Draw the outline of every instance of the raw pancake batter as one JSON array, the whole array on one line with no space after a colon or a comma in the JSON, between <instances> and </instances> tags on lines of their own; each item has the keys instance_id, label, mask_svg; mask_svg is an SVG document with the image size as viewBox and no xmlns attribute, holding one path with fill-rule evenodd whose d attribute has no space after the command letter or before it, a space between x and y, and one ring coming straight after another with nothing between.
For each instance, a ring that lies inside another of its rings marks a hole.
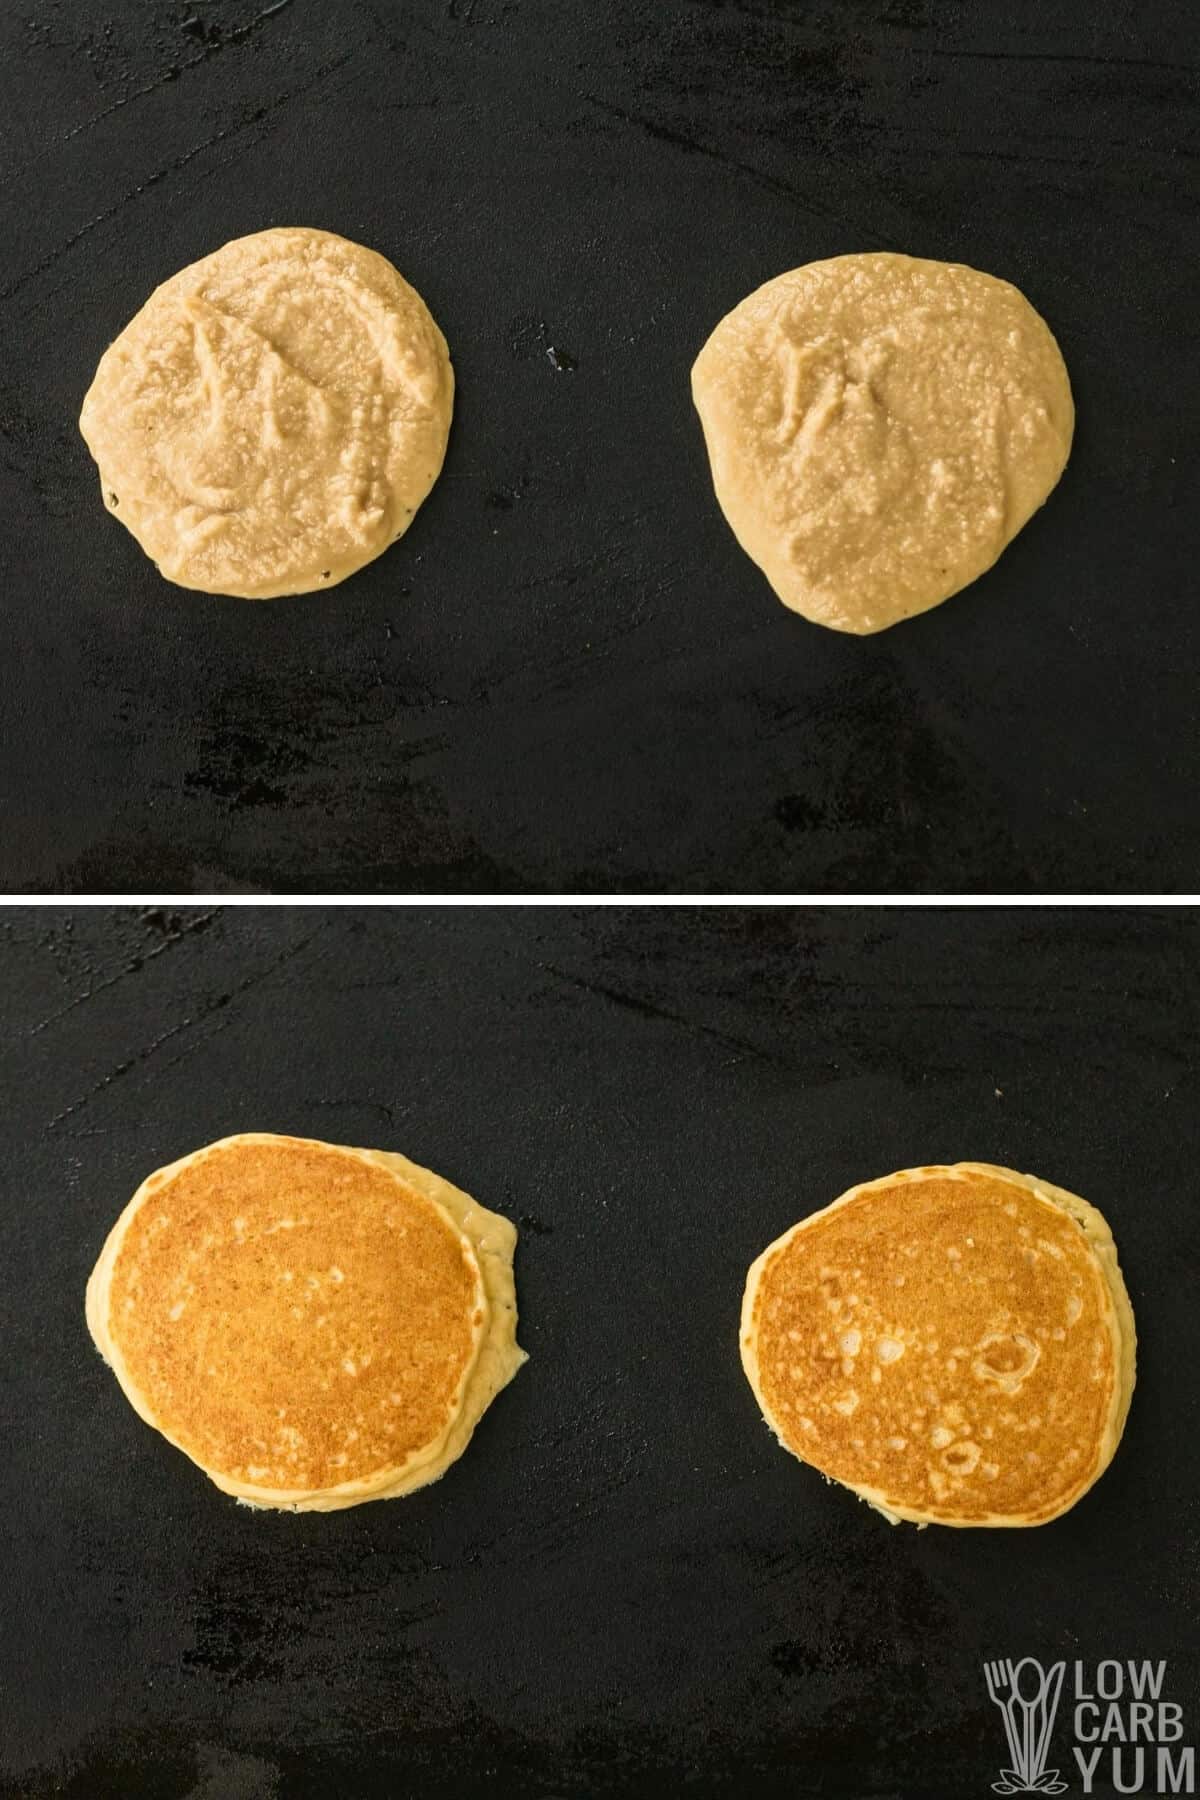
<instances>
[{"instance_id":1,"label":"raw pancake batter","mask_svg":"<svg viewBox=\"0 0 1200 1800\"><path fill-rule=\"evenodd\" d=\"M692 368L693 396L703 425L717 498L735 535L788 607L825 626L856 634L873 633L938 604L983 574L1046 498L1066 466L1075 414L1064 361L1046 324L1012 285L963 266L877 252L813 263L780 276L744 299L714 330Z\"/></svg>"},{"instance_id":2,"label":"raw pancake batter","mask_svg":"<svg viewBox=\"0 0 1200 1800\"><path fill-rule=\"evenodd\" d=\"M189 588L253 598L299 593L335 584L380 554L405 531L441 469L451 418L454 383L445 341L422 300L381 255L324 231L287 227L234 240L161 285L103 356L82 410L80 428L99 467L104 500L169 580Z\"/></svg>"}]
</instances>

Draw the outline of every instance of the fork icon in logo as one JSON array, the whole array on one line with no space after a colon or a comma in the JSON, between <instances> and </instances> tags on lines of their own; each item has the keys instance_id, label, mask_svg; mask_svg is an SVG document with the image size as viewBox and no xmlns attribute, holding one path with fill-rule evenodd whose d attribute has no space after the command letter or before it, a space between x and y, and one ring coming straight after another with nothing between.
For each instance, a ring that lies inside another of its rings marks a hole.
<instances>
[{"instance_id":1,"label":"fork icon in logo","mask_svg":"<svg viewBox=\"0 0 1200 1800\"><path fill-rule=\"evenodd\" d=\"M992 1783L993 1791L1000 1794L1029 1793L1060 1794L1068 1784L1058 1779L1058 1769L1045 1769L1050 1737L1059 1701L1065 1665L1061 1660L1046 1669L1033 1658L1026 1657L1015 1663L1007 1659L985 1662L984 1670L989 1696L1002 1714L1012 1766L1001 1769L1001 1779Z\"/></svg>"}]
</instances>

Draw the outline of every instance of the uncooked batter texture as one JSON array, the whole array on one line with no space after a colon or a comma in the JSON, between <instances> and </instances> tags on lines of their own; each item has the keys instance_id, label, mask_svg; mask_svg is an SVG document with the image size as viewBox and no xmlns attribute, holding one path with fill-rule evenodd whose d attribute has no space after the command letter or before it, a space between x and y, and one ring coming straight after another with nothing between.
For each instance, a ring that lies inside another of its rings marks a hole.
<instances>
[{"instance_id":1,"label":"uncooked batter texture","mask_svg":"<svg viewBox=\"0 0 1200 1800\"><path fill-rule=\"evenodd\" d=\"M956 1526L1033 1526L1071 1508L1108 1467L1124 1429L1135 1377L1135 1327L1111 1232L1096 1207L1054 1184L995 1165L964 1163L910 1169L856 1186L770 1244L749 1269L741 1318L742 1363L765 1418L785 1449L859 1495L890 1520Z\"/></svg>"},{"instance_id":2,"label":"uncooked batter texture","mask_svg":"<svg viewBox=\"0 0 1200 1800\"><path fill-rule=\"evenodd\" d=\"M971 268L888 253L844 256L799 267L759 287L718 324L694 363L691 386L708 448L716 496L735 535L786 606L827 627L854 634L872 634L936 606L986 571L1054 488L1068 459L1075 415L1066 367L1049 327L1013 285Z\"/></svg>"},{"instance_id":3,"label":"uncooked batter texture","mask_svg":"<svg viewBox=\"0 0 1200 1800\"><path fill-rule=\"evenodd\" d=\"M91 1334L138 1414L201 1467L217 1486L253 1506L296 1511L329 1510L407 1493L438 1479L463 1452L481 1415L526 1359L516 1343L515 1227L440 1177L399 1155L252 1132L220 1140L148 1176L112 1228L88 1285L86 1311Z\"/></svg>"},{"instance_id":4,"label":"uncooked batter texture","mask_svg":"<svg viewBox=\"0 0 1200 1800\"><path fill-rule=\"evenodd\" d=\"M376 557L405 532L443 465L455 387L445 340L419 295L382 255L325 231L284 227L237 239L172 277L158 288L104 355L83 405L80 428L99 469L104 501L170 581L192 589L251 598L296 594L334 585Z\"/></svg>"}]
</instances>

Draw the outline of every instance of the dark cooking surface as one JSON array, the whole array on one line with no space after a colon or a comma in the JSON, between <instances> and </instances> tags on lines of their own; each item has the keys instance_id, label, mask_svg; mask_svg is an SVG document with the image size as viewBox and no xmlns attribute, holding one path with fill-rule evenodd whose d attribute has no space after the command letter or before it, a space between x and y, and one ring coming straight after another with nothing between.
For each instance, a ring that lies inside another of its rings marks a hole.
<instances>
[{"instance_id":1,"label":"dark cooking surface","mask_svg":"<svg viewBox=\"0 0 1200 1800\"><path fill-rule=\"evenodd\" d=\"M1200 885L1194 536L1184 519L1197 477L1195 295L1200 11L1192 0L1020 0L964 7L930 0L733 1L375 0L27 0L0 13L0 331L0 579L8 644L0 687L0 885L10 891L1188 891ZM812 258L882 246L971 263L1017 282L1058 334L1078 395L1079 436L1063 486L989 576L963 597L876 640L846 640L789 616L736 545L716 509L687 383L692 356L721 314L763 279ZM335 593L256 606L171 590L103 506L75 418L99 354L159 280L231 237L280 222L330 227L381 249L421 290L448 335L461 387L446 473L405 542Z\"/></svg>"},{"instance_id":2,"label":"dark cooking surface","mask_svg":"<svg viewBox=\"0 0 1200 1800\"><path fill-rule=\"evenodd\" d=\"M6 1103L0 1581L4 1602L0 1792L81 1800L465 1800L681 1794L727 1799L972 1800L998 1775L1004 1739L981 1678L984 1657L1167 1658L1166 1696L1192 1708L1185 1741L1196 1738L1198 1494L1197 921L1193 914L506 911L62 913L5 920L0 1084ZM119 1208L150 1169L220 1134L256 1127L396 1148L437 1167L522 1223L516 1272L528 1365L488 1412L465 1459L429 1491L327 1517L256 1516L238 1508L136 1418L87 1340L81 1306L86 1275ZM897 1530L774 1447L739 1368L736 1323L745 1268L770 1237L856 1180L914 1163L967 1156L1018 1165L1079 1189L1111 1219L1139 1323L1139 1385L1122 1449L1099 1485L1062 1521L1025 1533Z\"/></svg>"}]
</instances>

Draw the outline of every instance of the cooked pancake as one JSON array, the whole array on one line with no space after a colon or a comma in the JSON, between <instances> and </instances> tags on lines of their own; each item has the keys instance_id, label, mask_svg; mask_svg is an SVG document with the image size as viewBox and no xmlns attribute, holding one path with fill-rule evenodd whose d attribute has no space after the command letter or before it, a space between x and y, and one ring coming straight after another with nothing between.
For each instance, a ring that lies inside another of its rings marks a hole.
<instances>
[{"instance_id":1,"label":"cooked pancake","mask_svg":"<svg viewBox=\"0 0 1200 1800\"><path fill-rule=\"evenodd\" d=\"M398 1155L267 1134L244 1134L219 1141L155 1172L142 1184L110 1233L87 1288L87 1320L94 1339L138 1414L198 1464L221 1489L259 1507L324 1511L405 1493L436 1480L463 1451L481 1414L526 1358L515 1342L516 1308L512 1266L516 1229L443 1179Z\"/></svg>"},{"instance_id":2,"label":"cooked pancake","mask_svg":"<svg viewBox=\"0 0 1200 1800\"><path fill-rule=\"evenodd\" d=\"M785 1449L852 1490L891 1520L959 1526L1027 1526L1043 1523L1067 1511L1107 1468L1121 1436L1134 1383L1135 1329L1111 1234L1100 1212L1079 1197L1035 1178L984 1163L907 1170L857 1186L771 1243L749 1270L741 1318L742 1363L764 1415Z\"/></svg>"}]
</instances>

